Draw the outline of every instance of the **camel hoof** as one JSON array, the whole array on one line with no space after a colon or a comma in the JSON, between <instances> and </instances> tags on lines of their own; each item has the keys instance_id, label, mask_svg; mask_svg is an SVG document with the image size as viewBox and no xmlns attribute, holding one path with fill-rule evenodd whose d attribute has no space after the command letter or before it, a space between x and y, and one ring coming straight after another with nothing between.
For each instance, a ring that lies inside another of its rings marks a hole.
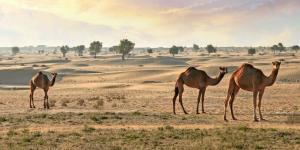
<instances>
[{"instance_id":1,"label":"camel hoof","mask_svg":"<svg viewBox=\"0 0 300 150\"><path fill-rule=\"evenodd\" d=\"M206 114L206 112L202 111L202 114Z\"/></svg>"},{"instance_id":2,"label":"camel hoof","mask_svg":"<svg viewBox=\"0 0 300 150\"><path fill-rule=\"evenodd\" d=\"M259 120L257 118L252 121L256 122L259 122Z\"/></svg>"},{"instance_id":3,"label":"camel hoof","mask_svg":"<svg viewBox=\"0 0 300 150\"><path fill-rule=\"evenodd\" d=\"M233 118L233 120L239 120L237 118Z\"/></svg>"},{"instance_id":4,"label":"camel hoof","mask_svg":"<svg viewBox=\"0 0 300 150\"><path fill-rule=\"evenodd\" d=\"M189 113L185 112L183 113L187 114Z\"/></svg>"},{"instance_id":5,"label":"camel hoof","mask_svg":"<svg viewBox=\"0 0 300 150\"><path fill-rule=\"evenodd\" d=\"M225 117L224 120L225 122L229 122L228 121Z\"/></svg>"},{"instance_id":6,"label":"camel hoof","mask_svg":"<svg viewBox=\"0 0 300 150\"><path fill-rule=\"evenodd\" d=\"M268 121L266 119L262 118L260 118L260 121Z\"/></svg>"}]
</instances>

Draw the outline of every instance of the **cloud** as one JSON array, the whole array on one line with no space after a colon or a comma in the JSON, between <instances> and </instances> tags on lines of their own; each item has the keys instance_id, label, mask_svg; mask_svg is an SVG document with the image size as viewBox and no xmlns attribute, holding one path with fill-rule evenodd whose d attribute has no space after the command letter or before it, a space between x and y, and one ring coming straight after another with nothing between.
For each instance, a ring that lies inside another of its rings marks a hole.
<instances>
[{"instance_id":1,"label":"cloud","mask_svg":"<svg viewBox=\"0 0 300 150\"><path fill-rule=\"evenodd\" d=\"M31 35L31 41L54 43L61 43L66 42L73 43L82 41L85 42L93 38L97 38L106 42L110 45L116 42L121 38L125 37L136 41L137 45L151 46L158 45L168 46L175 42L182 45L193 44L190 42L197 42L205 44L212 43L216 43L220 45L240 45L252 43L261 43L266 39L271 38L275 30L278 33L288 29L291 31L290 37L295 37L300 31L295 31L294 26L299 26L300 22L296 21L299 14L300 1L288 0L228 0L224 1L220 0L127 0L45 0L41 1L37 0L0 0L0 4L5 10L0 11L0 18L4 15L12 19L6 19L6 25L0 25L1 32L11 32L13 36L17 34L26 35ZM260 36L259 33L255 34L255 29L259 29L260 33L264 33L264 36ZM43 37L41 33L46 33L51 36ZM25 25L20 20L27 22L32 21ZM245 33L250 36L245 37Z\"/></svg>"}]
</instances>

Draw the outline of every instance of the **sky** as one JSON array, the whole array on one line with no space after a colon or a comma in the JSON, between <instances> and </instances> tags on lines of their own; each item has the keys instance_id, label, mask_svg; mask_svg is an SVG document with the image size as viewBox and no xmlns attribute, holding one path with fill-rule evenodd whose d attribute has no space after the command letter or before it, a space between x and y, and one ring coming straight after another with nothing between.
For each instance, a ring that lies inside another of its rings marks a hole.
<instances>
[{"instance_id":1,"label":"sky","mask_svg":"<svg viewBox=\"0 0 300 150\"><path fill-rule=\"evenodd\" d=\"M291 45L300 44L300 0L0 0L0 47L11 46L44 45L54 46L67 45L74 46L82 44L86 45L95 40L103 42L103 46L107 47L118 44L120 40L126 38L136 43L136 47L158 47L160 46L169 47L173 45L184 46L190 46L193 44L197 44L203 47L209 44L217 46L269 46L281 42L285 45Z\"/></svg>"}]
</instances>

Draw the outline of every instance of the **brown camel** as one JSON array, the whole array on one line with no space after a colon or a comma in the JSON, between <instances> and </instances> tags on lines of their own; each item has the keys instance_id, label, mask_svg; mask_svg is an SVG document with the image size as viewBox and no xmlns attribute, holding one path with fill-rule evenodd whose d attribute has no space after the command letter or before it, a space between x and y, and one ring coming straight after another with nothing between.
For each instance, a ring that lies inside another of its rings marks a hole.
<instances>
[{"instance_id":1,"label":"brown camel","mask_svg":"<svg viewBox=\"0 0 300 150\"><path fill-rule=\"evenodd\" d=\"M234 115L233 110L233 104L235 97L237 94L240 88L244 90L253 92L253 105L254 121L258 121L258 119L256 115L257 99L257 94L259 98L258 105L260 120L264 120L264 119L261 113L261 103L265 88L268 86L272 86L274 83L278 74L281 62L275 61L276 62L272 62L273 66L273 70L269 76L265 76L263 72L261 70L254 67L250 64L244 63L246 64L241 65L232 75L229 83L229 87L227 96L224 103L225 103L224 112L224 120L227 121L226 116L228 101L229 101L231 112L232 118L233 120L237 120Z\"/></svg>"},{"instance_id":2,"label":"brown camel","mask_svg":"<svg viewBox=\"0 0 300 150\"><path fill-rule=\"evenodd\" d=\"M48 75L43 74L42 72L38 72L30 81L30 91L31 89L30 98L30 108L35 108L33 98L36 87L43 89L45 94L44 99L44 108L45 108L49 109L48 96L47 91L48 93L49 87L51 87L55 84L55 80L57 75L57 73L51 73L53 76L52 81L49 80L47 76ZM32 102L32 106L31 104Z\"/></svg>"},{"instance_id":3,"label":"brown camel","mask_svg":"<svg viewBox=\"0 0 300 150\"><path fill-rule=\"evenodd\" d=\"M183 110L186 115L187 113L184 108L182 102L182 95L184 91L184 84L188 86L189 87L199 89L199 92L197 102L197 108L196 113L199 114L199 107L200 99L201 97L202 109L202 113L205 113L204 108L204 99L206 88L209 86L213 86L218 84L222 79L227 72L227 68L223 67L219 67L220 71L219 75L215 78L213 78L209 77L205 71L201 70L199 70L193 67L189 67L186 71L180 74L177 80L175 87L175 94L173 98L173 113L176 114L175 111L175 104L177 96L179 95L179 101Z\"/></svg>"}]
</instances>

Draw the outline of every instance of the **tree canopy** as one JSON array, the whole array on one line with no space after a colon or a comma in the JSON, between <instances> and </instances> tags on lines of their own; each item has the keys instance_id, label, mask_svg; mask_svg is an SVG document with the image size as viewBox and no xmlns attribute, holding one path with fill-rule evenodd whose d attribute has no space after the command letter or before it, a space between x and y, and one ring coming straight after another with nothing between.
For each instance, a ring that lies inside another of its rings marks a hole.
<instances>
[{"instance_id":1,"label":"tree canopy","mask_svg":"<svg viewBox=\"0 0 300 150\"><path fill-rule=\"evenodd\" d=\"M200 48L197 44L193 44L193 50L196 51L200 50Z\"/></svg>"},{"instance_id":2,"label":"tree canopy","mask_svg":"<svg viewBox=\"0 0 300 150\"><path fill-rule=\"evenodd\" d=\"M169 49L170 54L172 54L174 58L174 55L177 54L179 53L179 47L178 47L174 45Z\"/></svg>"},{"instance_id":3,"label":"tree canopy","mask_svg":"<svg viewBox=\"0 0 300 150\"><path fill-rule=\"evenodd\" d=\"M20 51L19 47L12 47L12 54L15 55L20 52Z\"/></svg>"},{"instance_id":4,"label":"tree canopy","mask_svg":"<svg viewBox=\"0 0 300 150\"><path fill-rule=\"evenodd\" d=\"M60 50L63 55L63 57L65 57L67 52L69 51L69 47L66 45L61 47L60 46Z\"/></svg>"},{"instance_id":5,"label":"tree canopy","mask_svg":"<svg viewBox=\"0 0 300 150\"><path fill-rule=\"evenodd\" d=\"M122 54L122 60L125 60L125 55L129 54L129 52L133 50L135 45L136 44L132 42L127 39L123 39L122 41L121 39L119 46L118 45L119 49L118 48L119 52L120 53Z\"/></svg>"},{"instance_id":6,"label":"tree canopy","mask_svg":"<svg viewBox=\"0 0 300 150\"><path fill-rule=\"evenodd\" d=\"M90 45L89 49L90 55L94 55L94 58L96 58L98 53L100 53L102 48L102 42L96 41L92 41L94 42L90 43Z\"/></svg>"},{"instance_id":7,"label":"tree canopy","mask_svg":"<svg viewBox=\"0 0 300 150\"><path fill-rule=\"evenodd\" d=\"M252 55L256 53L256 49L254 48L249 48L248 50L248 54Z\"/></svg>"},{"instance_id":8,"label":"tree canopy","mask_svg":"<svg viewBox=\"0 0 300 150\"><path fill-rule=\"evenodd\" d=\"M212 53L216 53L217 50L213 45L209 44L211 45L207 45L206 49L210 55L211 52Z\"/></svg>"}]
</instances>

